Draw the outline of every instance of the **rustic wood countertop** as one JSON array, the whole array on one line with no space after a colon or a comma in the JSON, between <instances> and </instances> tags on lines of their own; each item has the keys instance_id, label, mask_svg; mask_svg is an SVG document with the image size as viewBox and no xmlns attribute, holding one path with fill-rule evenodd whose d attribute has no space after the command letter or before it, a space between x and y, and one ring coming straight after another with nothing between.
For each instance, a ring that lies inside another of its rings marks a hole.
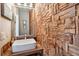
<instances>
[{"instance_id":1,"label":"rustic wood countertop","mask_svg":"<svg viewBox=\"0 0 79 59\"><path fill-rule=\"evenodd\" d=\"M3 55L4 56L31 56L32 54L36 54L36 53L41 56L43 56L43 48L39 45L41 44L37 44L36 48L28 50L26 50L19 52L14 52L13 54L11 46Z\"/></svg>"}]
</instances>

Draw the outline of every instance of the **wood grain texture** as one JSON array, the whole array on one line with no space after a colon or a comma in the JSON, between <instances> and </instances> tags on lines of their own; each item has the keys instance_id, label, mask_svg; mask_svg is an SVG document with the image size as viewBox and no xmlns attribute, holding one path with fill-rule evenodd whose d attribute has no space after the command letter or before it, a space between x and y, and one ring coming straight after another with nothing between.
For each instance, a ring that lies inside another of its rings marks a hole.
<instances>
[{"instance_id":1,"label":"wood grain texture","mask_svg":"<svg viewBox=\"0 0 79 59\"><path fill-rule=\"evenodd\" d=\"M34 26L34 25L32 25L34 22L35 24L35 32L34 34L35 34L37 38L37 42L40 43L44 50L44 54L47 55L68 55L68 49L66 44L73 44L73 39L72 39L73 37L71 36L74 34L78 34L79 29L78 24L79 26L78 21L78 17L77 17L79 12L78 9L79 9L78 6L79 8L78 4L74 3L76 4L72 3L55 3L57 4L53 3L54 4L50 3L48 4L42 3L44 4L38 3L40 4L35 4L35 8L33 9L32 14L29 15L31 15L31 19L30 19L32 23L31 24L31 27ZM72 35L71 34L70 34L66 36L64 35L67 33L72 33ZM54 54L54 50L55 48L55 52Z\"/></svg>"}]
</instances>

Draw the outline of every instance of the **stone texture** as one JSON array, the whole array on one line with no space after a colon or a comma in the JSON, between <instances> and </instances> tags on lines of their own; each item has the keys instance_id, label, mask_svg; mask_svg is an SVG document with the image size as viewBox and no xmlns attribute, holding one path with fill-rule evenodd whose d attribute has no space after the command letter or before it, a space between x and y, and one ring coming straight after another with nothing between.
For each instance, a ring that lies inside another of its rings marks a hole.
<instances>
[{"instance_id":1,"label":"stone texture","mask_svg":"<svg viewBox=\"0 0 79 59\"><path fill-rule=\"evenodd\" d=\"M7 19L1 16L1 8L0 9L0 35L2 35L0 38L1 39L1 37L2 37L6 38L1 40L0 40L0 55L2 55L2 50L4 45L5 45L9 42L11 41L11 21L10 21ZM0 7L1 7L1 3L0 2ZM8 50L5 48L4 48L4 49Z\"/></svg>"}]
</instances>

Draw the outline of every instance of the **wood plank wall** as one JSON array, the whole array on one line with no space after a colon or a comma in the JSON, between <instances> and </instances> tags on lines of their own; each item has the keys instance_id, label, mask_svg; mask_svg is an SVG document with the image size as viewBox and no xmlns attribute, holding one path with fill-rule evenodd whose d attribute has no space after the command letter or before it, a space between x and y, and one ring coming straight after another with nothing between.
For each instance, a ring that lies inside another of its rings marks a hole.
<instances>
[{"instance_id":1,"label":"wood plank wall","mask_svg":"<svg viewBox=\"0 0 79 59\"><path fill-rule=\"evenodd\" d=\"M72 38L73 34L76 35L74 34L79 34L79 25L78 21L79 22L78 20L79 16L78 18L79 14L79 4L69 3L61 3L63 4L59 3L52 3L54 4L50 3L48 4L46 3L37 3L36 5L35 3L35 8L30 12L33 12L29 15L31 16L30 19L31 23L30 21L31 25L31 30L34 29L35 31L33 32L37 38L37 42L40 43L44 50L44 55L66 55L68 54L64 52L67 52L67 47L65 46L69 43L73 44L73 40ZM76 42L77 41L74 41L74 45ZM33 25L34 24L36 25Z\"/></svg>"}]
</instances>

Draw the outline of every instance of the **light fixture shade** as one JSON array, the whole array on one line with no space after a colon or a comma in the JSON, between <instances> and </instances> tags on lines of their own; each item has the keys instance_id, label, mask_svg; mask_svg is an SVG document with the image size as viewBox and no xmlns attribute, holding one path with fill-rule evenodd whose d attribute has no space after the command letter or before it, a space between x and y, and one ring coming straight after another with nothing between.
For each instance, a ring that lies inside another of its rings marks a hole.
<instances>
[{"instance_id":1,"label":"light fixture shade","mask_svg":"<svg viewBox=\"0 0 79 59\"><path fill-rule=\"evenodd\" d=\"M32 7L32 3L19 3L16 5L21 6L28 7Z\"/></svg>"}]
</instances>

